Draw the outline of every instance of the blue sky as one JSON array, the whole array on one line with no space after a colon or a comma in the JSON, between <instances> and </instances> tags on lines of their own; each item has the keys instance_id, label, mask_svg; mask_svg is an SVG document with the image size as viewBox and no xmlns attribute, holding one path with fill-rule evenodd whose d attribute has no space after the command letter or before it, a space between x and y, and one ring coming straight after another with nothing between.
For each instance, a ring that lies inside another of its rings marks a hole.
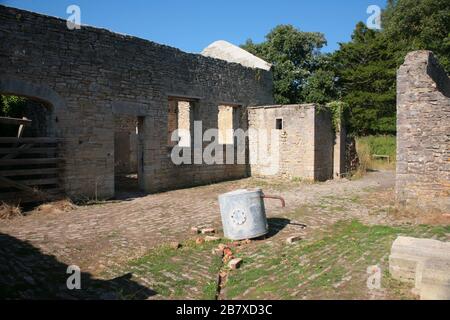
<instances>
[{"instance_id":1,"label":"blue sky","mask_svg":"<svg viewBox=\"0 0 450 320\"><path fill-rule=\"evenodd\" d=\"M243 0L130 0L126 1L100 0L0 0L1 4L64 18L69 16L66 12L67 5L76 4L81 8L81 22L88 25L106 28L113 31L131 35L176 47L188 52L199 52L214 40L226 40L238 45L244 43L246 39L250 38L259 43L273 27L279 24L291 24L304 31L316 31L324 33L329 45L322 51L327 52L336 50L339 42L349 41L354 27L358 21L366 21L369 16L366 12L368 5L378 5L384 9L387 0Z\"/></svg>"}]
</instances>

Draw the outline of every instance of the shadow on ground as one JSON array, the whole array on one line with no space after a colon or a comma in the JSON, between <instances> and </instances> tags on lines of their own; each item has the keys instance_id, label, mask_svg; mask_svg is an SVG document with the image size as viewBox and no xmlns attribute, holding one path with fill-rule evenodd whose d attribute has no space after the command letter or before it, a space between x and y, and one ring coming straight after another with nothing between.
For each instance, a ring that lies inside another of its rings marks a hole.
<instances>
[{"instance_id":1,"label":"shadow on ground","mask_svg":"<svg viewBox=\"0 0 450 320\"><path fill-rule=\"evenodd\" d=\"M129 174L127 175L115 175L115 193L114 200L128 201L148 195L149 194L145 192L141 190L140 191L137 175Z\"/></svg>"},{"instance_id":2,"label":"shadow on ground","mask_svg":"<svg viewBox=\"0 0 450 320\"><path fill-rule=\"evenodd\" d=\"M266 238L269 238L274 236L280 232L288 225L296 226L301 229L303 229L307 227L305 224L294 222L288 219L284 218L268 218L267 221L268 221L269 231L267 235L266 234Z\"/></svg>"},{"instance_id":3,"label":"shadow on ground","mask_svg":"<svg viewBox=\"0 0 450 320\"><path fill-rule=\"evenodd\" d=\"M68 265L60 262L53 256L44 254L37 248L26 242L0 232L0 299L145 299L157 293L131 280L133 274L128 274L109 280L94 279L91 274L81 272L81 290L69 290L66 284L67 280L73 273L67 274Z\"/></svg>"}]
</instances>

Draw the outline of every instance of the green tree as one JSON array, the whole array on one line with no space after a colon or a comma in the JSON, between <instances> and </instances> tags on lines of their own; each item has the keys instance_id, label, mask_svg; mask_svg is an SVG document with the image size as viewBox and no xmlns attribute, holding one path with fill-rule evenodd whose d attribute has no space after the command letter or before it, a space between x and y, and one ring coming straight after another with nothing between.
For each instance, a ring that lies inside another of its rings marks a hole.
<instances>
[{"instance_id":1,"label":"green tree","mask_svg":"<svg viewBox=\"0 0 450 320\"><path fill-rule=\"evenodd\" d=\"M0 116L5 117L21 118L23 115L24 109L26 106L26 98L16 96L8 95L0 95ZM9 125L2 125L0 128L0 136L14 136L17 132L17 127Z\"/></svg>"},{"instance_id":2,"label":"green tree","mask_svg":"<svg viewBox=\"0 0 450 320\"><path fill-rule=\"evenodd\" d=\"M392 50L382 33L367 28L366 24L359 22L353 33L351 42L340 44L340 48L334 55L336 72L341 99L349 105L349 116L347 120L349 131L358 135L363 135L379 133L395 133L396 99L395 84L396 76L396 64Z\"/></svg>"},{"instance_id":3,"label":"green tree","mask_svg":"<svg viewBox=\"0 0 450 320\"><path fill-rule=\"evenodd\" d=\"M320 69L321 57L320 50L326 43L324 35L316 32L303 32L290 25L279 25L267 34L264 42L256 44L250 39L241 47L253 54L273 64L274 88L274 98L277 103L296 103L303 102L305 98L305 89L308 85L308 80L315 71ZM325 74L323 73L314 79L307 93L311 98L316 95L311 92L314 85L319 81L324 81Z\"/></svg>"},{"instance_id":4,"label":"green tree","mask_svg":"<svg viewBox=\"0 0 450 320\"><path fill-rule=\"evenodd\" d=\"M304 102L308 103L312 103L325 104L329 102L337 96L337 91L335 78L335 73L330 70L318 69L308 78L304 88L303 97L304 95Z\"/></svg>"},{"instance_id":5,"label":"green tree","mask_svg":"<svg viewBox=\"0 0 450 320\"><path fill-rule=\"evenodd\" d=\"M450 73L450 0L389 0L386 9L383 14L382 21L383 32L387 40L395 52L395 56L398 66L402 63L404 58L408 52L416 50L430 50L434 52L448 73Z\"/></svg>"},{"instance_id":6,"label":"green tree","mask_svg":"<svg viewBox=\"0 0 450 320\"><path fill-rule=\"evenodd\" d=\"M0 116L11 117L15 117L17 118L22 117L23 109L25 108L26 104L26 98L10 95L0 95Z\"/></svg>"}]
</instances>

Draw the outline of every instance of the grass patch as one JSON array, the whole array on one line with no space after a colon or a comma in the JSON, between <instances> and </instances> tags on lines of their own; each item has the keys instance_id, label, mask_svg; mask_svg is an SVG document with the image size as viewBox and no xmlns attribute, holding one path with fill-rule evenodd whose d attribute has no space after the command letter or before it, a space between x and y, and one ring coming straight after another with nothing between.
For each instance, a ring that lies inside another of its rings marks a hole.
<instances>
[{"instance_id":1,"label":"grass patch","mask_svg":"<svg viewBox=\"0 0 450 320\"><path fill-rule=\"evenodd\" d=\"M447 239L450 226L402 226L398 227L382 226L367 226L355 220L339 222L327 229L322 238L302 242L292 245L273 242L242 249L241 255L246 263L239 270L230 273L226 287L226 298L233 299L265 299L269 298L276 299L366 299L370 298L371 293L366 284L368 276L366 272L368 266L379 265L384 273L382 283L383 297L391 299L415 298L411 295L409 286L391 279L387 273L388 267L388 257L392 243L398 235L404 235L420 237L434 237L442 239ZM248 255L252 260L247 259Z\"/></svg>"},{"instance_id":2,"label":"grass patch","mask_svg":"<svg viewBox=\"0 0 450 320\"><path fill-rule=\"evenodd\" d=\"M370 136L360 137L356 138L356 147L358 155L360 162L360 171L364 172L368 170L391 170L395 169L396 157L396 136L383 135L381 136ZM389 156L389 162L385 159L374 159L372 155L384 155Z\"/></svg>"},{"instance_id":3,"label":"grass patch","mask_svg":"<svg viewBox=\"0 0 450 320\"><path fill-rule=\"evenodd\" d=\"M175 249L168 245L161 246L151 251L142 257L129 262L128 268L127 272L132 272L137 279L143 281L153 290L162 297L172 299L184 298L201 299L214 299L216 291L216 283L217 275L222 265L221 259L211 253L212 248L218 245L218 241L197 244L193 241L186 241L180 249Z\"/></svg>"},{"instance_id":4,"label":"grass patch","mask_svg":"<svg viewBox=\"0 0 450 320\"><path fill-rule=\"evenodd\" d=\"M356 220L351 221L341 221L325 229L316 237L290 245L282 241L273 241L253 242L249 245L241 246L235 252L236 256L243 258L244 262L238 270L230 270L225 286L222 290L222 296L227 299L367 299L374 293L367 288L367 267L374 265L380 266L383 274L381 292L377 292L377 298L396 299L413 299L410 285L402 283L390 278L388 271L388 257L393 241L400 235L448 240L450 231L450 226L409 225L397 226L385 226L381 225L367 226ZM215 299L217 275L223 266L221 259L211 253L211 249L217 246L218 241L205 243L199 245L192 241L186 241L179 250L164 244L140 258L132 261L121 272L133 274L134 280L156 291L161 298L174 299Z\"/></svg>"}]
</instances>

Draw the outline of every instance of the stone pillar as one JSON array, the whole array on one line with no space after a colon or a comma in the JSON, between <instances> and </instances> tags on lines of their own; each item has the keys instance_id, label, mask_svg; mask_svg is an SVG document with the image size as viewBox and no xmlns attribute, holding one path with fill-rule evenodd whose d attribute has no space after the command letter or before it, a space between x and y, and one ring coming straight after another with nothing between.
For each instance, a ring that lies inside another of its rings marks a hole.
<instances>
[{"instance_id":1,"label":"stone pillar","mask_svg":"<svg viewBox=\"0 0 450 320\"><path fill-rule=\"evenodd\" d=\"M412 208L429 209L446 212L450 212L450 142L449 138L450 126L450 80L446 73L430 51L415 51L408 54L403 65L399 69L397 75L397 157L396 180L396 195L398 203Z\"/></svg>"},{"instance_id":2,"label":"stone pillar","mask_svg":"<svg viewBox=\"0 0 450 320\"><path fill-rule=\"evenodd\" d=\"M155 121L152 116L138 117L138 179L140 189L149 192L153 192L157 190L156 171L161 169L161 161L159 157L160 151L160 140L155 137L156 133L154 132L155 125Z\"/></svg>"},{"instance_id":3,"label":"stone pillar","mask_svg":"<svg viewBox=\"0 0 450 320\"><path fill-rule=\"evenodd\" d=\"M346 149L345 151L346 145L346 132L342 117L339 122L335 129L335 138L333 152L333 179L340 179L345 172L345 161L346 161L345 157Z\"/></svg>"}]
</instances>

